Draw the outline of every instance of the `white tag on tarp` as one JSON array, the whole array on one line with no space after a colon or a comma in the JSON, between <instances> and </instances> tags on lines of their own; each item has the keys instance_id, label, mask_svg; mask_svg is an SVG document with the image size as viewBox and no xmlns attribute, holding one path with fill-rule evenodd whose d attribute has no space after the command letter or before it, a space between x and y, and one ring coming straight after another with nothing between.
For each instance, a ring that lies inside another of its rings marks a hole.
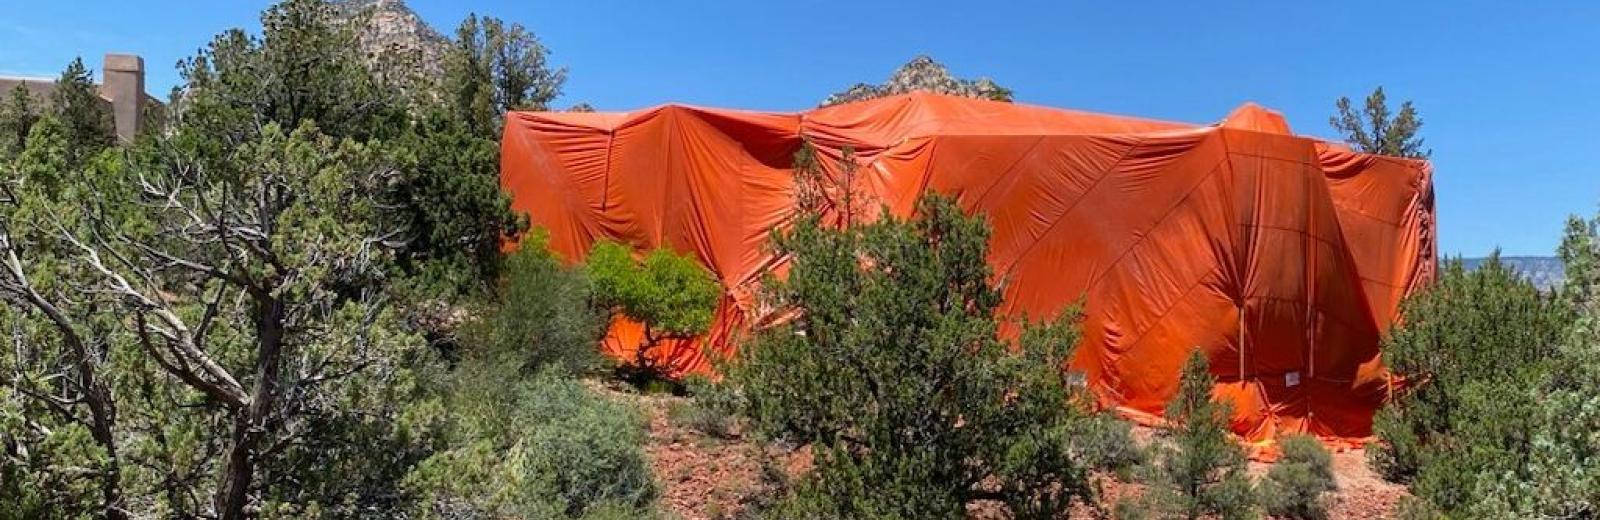
<instances>
[{"instance_id":1,"label":"white tag on tarp","mask_svg":"<svg viewBox=\"0 0 1600 520\"><path fill-rule=\"evenodd\" d=\"M1285 374L1285 383L1286 387L1292 387L1297 386L1300 382L1300 374L1296 371L1292 371Z\"/></svg>"}]
</instances>

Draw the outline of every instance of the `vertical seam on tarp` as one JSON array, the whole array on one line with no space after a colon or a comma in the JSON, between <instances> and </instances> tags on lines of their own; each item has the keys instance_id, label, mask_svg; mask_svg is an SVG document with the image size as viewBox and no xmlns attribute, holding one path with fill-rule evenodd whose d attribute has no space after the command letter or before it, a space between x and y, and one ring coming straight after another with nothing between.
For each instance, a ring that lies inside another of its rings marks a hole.
<instances>
[{"instance_id":1,"label":"vertical seam on tarp","mask_svg":"<svg viewBox=\"0 0 1600 520\"><path fill-rule=\"evenodd\" d=\"M603 168L604 170L604 177L602 189L602 198L601 211L603 215L609 209L609 181L612 174L612 156L614 152L615 138L617 130L620 125L614 125L607 130L607 134L606 155Z\"/></svg>"},{"instance_id":2,"label":"vertical seam on tarp","mask_svg":"<svg viewBox=\"0 0 1600 520\"><path fill-rule=\"evenodd\" d=\"M1314 304L1317 291L1317 247L1319 243L1317 236L1316 215L1313 208L1312 199L1314 188L1308 169L1311 164L1303 161L1300 169L1304 190L1304 203L1306 215L1306 235L1312 240L1306 240L1305 244L1307 286L1305 292L1305 302L1307 319L1306 372L1305 382L1310 383L1316 379L1315 365L1317 321L1317 312ZM1314 392L1304 387L1306 406L1305 422L1303 428L1310 430L1315 420ZM1316 182L1325 182L1319 167Z\"/></svg>"},{"instance_id":3,"label":"vertical seam on tarp","mask_svg":"<svg viewBox=\"0 0 1600 520\"><path fill-rule=\"evenodd\" d=\"M1247 305L1244 280L1250 253L1248 246L1244 255L1235 262L1236 273L1241 276L1236 280L1238 293L1236 303L1238 315L1238 363L1237 378L1241 383L1247 380L1246 360L1248 339L1247 332ZM1226 136L1227 132L1219 130L1218 136L1222 143L1225 164L1229 171L1235 173L1235 182L1238 176L1232 160L1232 152L1228 144ZM1253 201L1251 207L1252 213L1256 206ZM1252 187L1258 186L1257 182L1252 183ZM1240 263L1247 264L1241 267Z\"/></svg>"},{"instance_id":4,"label":"vertical seam on tarp","mask_svg":"<svg viewBox=\"0 0 1600 520\"><path fill-rule=\"evenodd\" d=\"M1318 287L1317 282L1319 278L1318 249L1319 240L1314 240L1307 241L1308 252L1307 256L1309 280L1307 292L1308 334L1308 379L1316 377L1317 325L1317 305ZM1312 179L1306 169L1311 165L1305 164L1302 169L1303 175L1306 179L1308 189L1306 193L1306 210L1308 215L1307 234L1312 237L1320 237L1316 213L1312 203L1312 181L1323 182L1322 176L1318 175L1316 179Z\"/></svg>"},{"instance_id":5,"label":"vertical seam on tarp","mask_svg":"<svg viewBox=\"0 0 1600 520\"><path fill-rule=\"evenodd\" d=\"M930 135L914 138L924 140L929 148L926 152L928 159L923 170L919 176L918 186L915 192L915 198L911 201L908 216L915 214L918 206L926 194L931 183L931 176L934 169L934 163L941 140ZM885 147L868 165L876 165L881 158L896 148L904 146L913 139L902 139L901 142L891 147Z\"/></svg>"}]
</instances>

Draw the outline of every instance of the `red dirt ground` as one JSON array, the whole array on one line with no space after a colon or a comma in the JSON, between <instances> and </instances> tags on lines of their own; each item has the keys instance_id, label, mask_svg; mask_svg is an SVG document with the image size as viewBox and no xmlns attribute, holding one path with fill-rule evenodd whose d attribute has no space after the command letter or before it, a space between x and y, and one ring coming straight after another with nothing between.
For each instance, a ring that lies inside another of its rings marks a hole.
<instances>
[{"instance_id":1,"label":"red dirt ground","mask_svg":"<svg viewBox=\"0 0 1600 520\"><path fill-rule=\"evenodd\" d=\"M620 399L637 404L649 417L649 433L645 451L655 471L660 487L662 508L672 517L687 520L715 520L736 518L749 501L770 495L776 487L775 479L790 478L803 472L810 466L805 451L759 445L735 433L725 440L675 423L669 417L669 409L691 401L686 398L667 395L641 395L611 388L606 390ZM1385 481L1367 466L1364 450L1349 450L1331 455L1338 489L1328 496L1330 519L1380 519L1393 517L1396 505L1407 493L1403 486ZM1107 504L1142 493L1142 486L1105 479L1103 485ZM997 508L978 506L969 509L969 518L1003 518ZM1251 462L1251 473L1257 475L1264 474L1270 463ZM1150 431L1141 429L1134 437L1146 442L1151 438ZM1072 513L1073 518L1090 518L1087 509Z\"/></svg>"}]
</instances>

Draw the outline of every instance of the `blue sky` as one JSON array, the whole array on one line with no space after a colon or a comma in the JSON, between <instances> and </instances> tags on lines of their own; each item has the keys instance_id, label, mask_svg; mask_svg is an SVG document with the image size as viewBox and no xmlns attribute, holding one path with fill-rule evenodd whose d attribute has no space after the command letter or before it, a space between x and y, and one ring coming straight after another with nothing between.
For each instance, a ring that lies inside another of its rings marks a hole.
<instances>
[{"instance_id":1,"label":"blue sky","mask_svg":"<svg viewBox=\"0 0 1600 520\"><path fill-rule=\"evenodd\" d=\"M915 2L913 7L887 2L637 1L411 0L411 7L446 33L471 10L527 25L554 51L553 61L571 69L560 107L583 101L603 109L629 109L669 102L768 110L806 109L827 94L858 81L879 81L915 54L930 54L962 76L988 76L1013 89L1022 102L1201 123L1215 121L1242 102L1253 101L1284 111L1297 132L1326 136L1333 100L1342 95L1361 96L1382 84L1394 99L1413 99L1425 120L1424 135L1433 150L1442 253L1478 256L1500 246L1506 254L1551 254L1567 214L1594 215L1600 197L1600 2L1168 2L1133 5L1117 2ZM0 73L52 75L79 53L96 69L104 51L136 52L146 57L150 90L162 96L177 80L173 65L226 27L255 28L264 1L0 1Z\"/></svg>"}]
</instances>

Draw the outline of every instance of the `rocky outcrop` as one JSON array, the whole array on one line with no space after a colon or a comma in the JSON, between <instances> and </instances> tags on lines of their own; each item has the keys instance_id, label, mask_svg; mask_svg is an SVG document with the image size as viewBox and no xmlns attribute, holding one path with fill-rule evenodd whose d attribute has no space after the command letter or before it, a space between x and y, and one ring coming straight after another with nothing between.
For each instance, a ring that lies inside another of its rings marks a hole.
<instances>
[{"instance_id":1,"label":"rocky outcrop","mask_svg":"<svg viewBox=\"0 0 1600 520\"><path fill-rule=\"evenodd\" d=\"M401 66L416 77L425 78L441 77L444 58L449 45L449 39L424 21L401 0L336 0L334 6L346 20L361 20L366 23L358 32L358 43L364 56L373 64L388 67Z\"/></svg>"},{"instance_id":2,"label":"rocky outcrop","mask_svg":"<svg viewBox=\"0 0 1600 520\"><path fill-rule=\"evenodd\" d=\"M895 71L884 84L878 85L859 83L844 91L832 95L822 102L820 106L826 106L918 91L925 91L943 94L1008 102L1012 100L1012 91L999 85L986 77L973 80L956 78L951 75L947 68L927 56L918 56Z\"/></svg>"}]
</instances>

